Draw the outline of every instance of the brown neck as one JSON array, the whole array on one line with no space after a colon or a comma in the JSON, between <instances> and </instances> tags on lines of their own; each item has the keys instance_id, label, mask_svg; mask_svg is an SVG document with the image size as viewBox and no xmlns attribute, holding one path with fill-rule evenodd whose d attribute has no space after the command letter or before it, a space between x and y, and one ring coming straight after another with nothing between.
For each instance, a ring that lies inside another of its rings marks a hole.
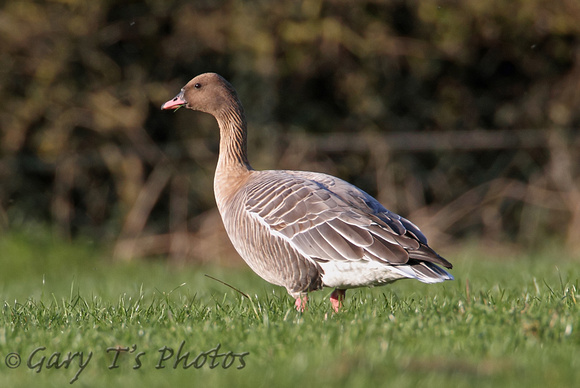
<instances>
[{"instance_id":1,"label":"brown neck","mask_svg":"<svg viewBox=\"0 0 580 388\"><path fill-rule=\"evenodd\" d=\"M214 179L214 192L218 208L223 217L228 210L228 205L239 189L248 178L252 169L248 161L247 154L247 140L246 123L241 105L234 105L229 109L216 117L220 130L220 148L218 161Z\"/></svg>"},{"instance_id":2,"label":"brown neck","mask_svg":"<svg viewBox=\"0 0 580 388\"><path fill-rule=\"evenodd\" d=\"M233 104L223 111L216 118L218 122L220 130L220 148L217 170L243 170L247 171L252 169L249 163L247 155L247 126L242 106L239 103Z\"/></svg>"}]
</instances>

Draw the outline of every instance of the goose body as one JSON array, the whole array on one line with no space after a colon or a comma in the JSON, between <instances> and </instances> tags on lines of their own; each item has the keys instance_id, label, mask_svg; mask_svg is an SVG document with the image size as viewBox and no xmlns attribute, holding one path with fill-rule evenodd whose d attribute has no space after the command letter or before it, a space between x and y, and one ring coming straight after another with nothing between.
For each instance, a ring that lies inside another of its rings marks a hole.
<instances>
[{"instance_id":1,"label":"goose body","mask_svg":"<svg viewBox=\"0 0 580 388\"><path fill-rule=\"evenodd\" d=\"M322 173L301 171L271 170L257 171L252 169L247 158L247 127L242 106L233 87L222 77L214 73L206 73L193 78L175 98L165 103L161 109L175 109L182 106L212 114L218 122L220 129L220 150L214 182L216 202L227 233L235 249L255 273L270 283L285 287L290 295L296 299L296 309L304 311L308 292L327 287L335 288L331 300L334 310L339 311L346 289L364 286L376 286L407 278L418 280L425 283L435 283L453 279L452 275L441 267L452 268L451 264L431 249L419 228L406 219L388 210L369 194L344 180Z\"/></svg>"}]
</instances>

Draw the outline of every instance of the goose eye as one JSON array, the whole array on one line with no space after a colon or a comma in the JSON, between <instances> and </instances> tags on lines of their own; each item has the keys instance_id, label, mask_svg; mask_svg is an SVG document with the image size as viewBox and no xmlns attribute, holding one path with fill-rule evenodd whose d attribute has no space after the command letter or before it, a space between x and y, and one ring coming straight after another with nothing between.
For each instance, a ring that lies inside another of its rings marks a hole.
<instances>
[{"instance_id":1,"label":"goose eye","mask_svg":"<svg viewBox=\"0 0 580 388\"><path fill-rule=\"evenodd\" d=\"M194 86L195 89L199 89L203 86L199 83L196 83Z\"/></svg>"}]
</instances>

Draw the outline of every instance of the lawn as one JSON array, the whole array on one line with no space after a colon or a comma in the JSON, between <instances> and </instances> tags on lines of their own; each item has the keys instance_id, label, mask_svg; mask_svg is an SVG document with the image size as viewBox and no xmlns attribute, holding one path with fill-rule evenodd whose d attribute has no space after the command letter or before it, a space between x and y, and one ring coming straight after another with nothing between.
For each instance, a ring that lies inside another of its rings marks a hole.
<instances>
[{"instance_id":1,"label":"lawn","mask_svg":"<svg viewBox=\"0 0 580 388\"><path fill-rule=\"evenodd\" d=\"M161 260L121 263L110 261L105 248L89 241L64 242L43 231L32 230L0 236L0 297L3 303L0 324L0 385L13 387L44 386L156 386L327 387L495 387L514 386L537 387L575 387L580 379L579 260L550 245L537 253L499 254L467 246L445 255L454 265L455 281L434 286L406 280L383 288L349 290L344 311L334 315L327 300L331 289L312 294L308 311L299 315L283 289L267 284L243 266L231 268L168 265ZM252 298L248 299L206 274L232 285Z\"/></svg>"}]
</instances>

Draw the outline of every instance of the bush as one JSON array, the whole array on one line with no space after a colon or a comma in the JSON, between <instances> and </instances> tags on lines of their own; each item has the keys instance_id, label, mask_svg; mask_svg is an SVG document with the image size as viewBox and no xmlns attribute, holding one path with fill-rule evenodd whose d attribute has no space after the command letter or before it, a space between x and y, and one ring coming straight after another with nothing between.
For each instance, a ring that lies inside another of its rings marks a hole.
<instances>
[{"instance_id":1,"label":"bush","mask_svg":"<svg viewBox=\"0 0 580 388\"><path fill-rule=\"evenodd\" d=\"M174 96L185 81L206 70L221 73L235 85L249 114L251 159L256 167L313 169L336 174L368 190L392 209L412 218L436 238L474 236L503 241L532 244L549 236L567 236L567 243L574 248L580 228L577 128L580 122L580 72L578 56L580 7L574 2L515 1L409 2L289 1L271 2L219 1L189 2L156 0L144 2L4 2L0 16L0 99L0 222L9 226L29 221L54 222L64 234L86 233L108 239L119 239L118 255L174 252L177 256L208 256L197 244L218 231L211 184L217 146L216 123L205 115L159 112L160 103Z\"/></svg>"}]
</instances>

